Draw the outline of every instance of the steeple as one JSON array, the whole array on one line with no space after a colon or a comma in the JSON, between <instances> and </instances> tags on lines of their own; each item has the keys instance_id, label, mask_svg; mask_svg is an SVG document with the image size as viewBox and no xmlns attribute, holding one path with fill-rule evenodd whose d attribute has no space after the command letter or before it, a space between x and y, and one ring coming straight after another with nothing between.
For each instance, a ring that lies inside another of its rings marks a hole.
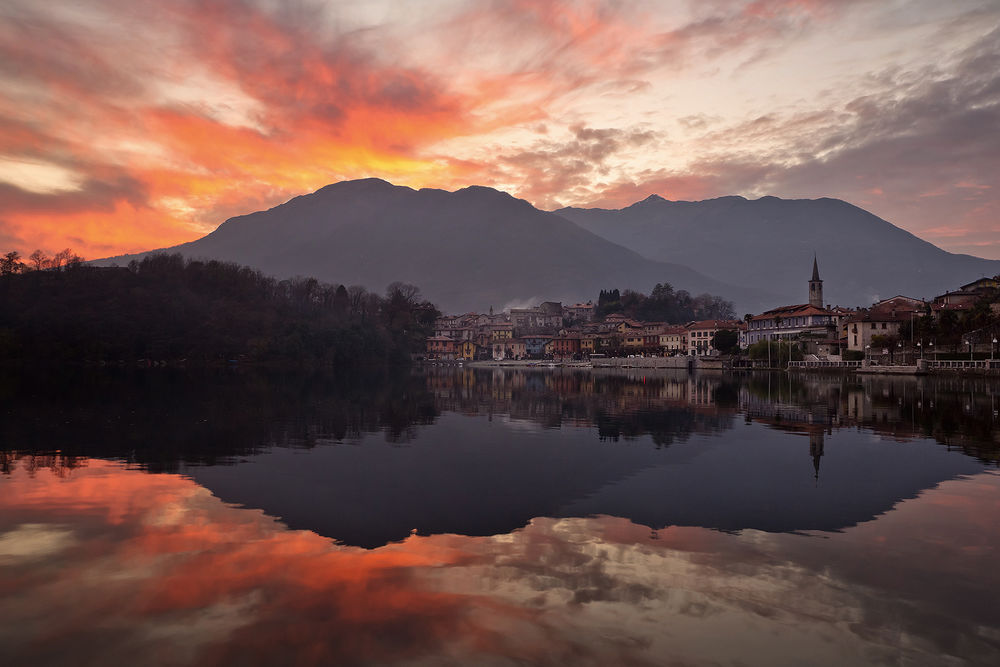
<instances>
[{"instance_id":1,"label":"steeple","mask_svg":"<svg viewBox=\"0 0 1000 667\"><path fill-rule=\"evenodd\" d=\"M814 261L812 277L809 283L809 305L822 309L824 307L823 290L823 282L819 276L817 256L814 252Z\"/></svg>"},{"instance_id":2,"label":"steeple","mask_svg":"<svg viewBox=\"0 0 1000 667\"><path fill-rule=\"evenodd\" d=\"M814 469L814 478L818 484L821 458L824 454L824 435L822 431L809 433L810 447L810 456L812 457Z\"/></svg>"}]
</instances>

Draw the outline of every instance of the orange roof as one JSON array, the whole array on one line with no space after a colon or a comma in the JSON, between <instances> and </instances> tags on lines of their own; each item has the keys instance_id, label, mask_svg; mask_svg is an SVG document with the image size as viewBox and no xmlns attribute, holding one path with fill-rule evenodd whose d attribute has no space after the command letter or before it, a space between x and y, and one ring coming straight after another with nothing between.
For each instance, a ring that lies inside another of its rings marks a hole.
<instances>
[{"instance_id":1,"label":"orange roof","mask_svg":"<svg viewBox=\"0 0 1000 667\"><path fill-rule=\"evenodd\" d=\"M751 318L753 320L760 320L773 319L777 317L799 316L812 315L833 314L832 311L823 308L819 308L810 304L798 304L794 305L783 306L766 311Z\"/></svg>"}]
</instances>

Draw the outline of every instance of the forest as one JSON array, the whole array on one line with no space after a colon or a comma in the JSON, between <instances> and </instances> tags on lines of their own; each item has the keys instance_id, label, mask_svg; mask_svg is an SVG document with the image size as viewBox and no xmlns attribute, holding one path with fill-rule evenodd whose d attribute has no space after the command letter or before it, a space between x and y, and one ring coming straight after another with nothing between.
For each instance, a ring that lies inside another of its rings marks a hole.
<instances>
[{"instance_id":1,"label":"forest","mask_svg":"<svg viewBox=\"0 0 1000 667\"><path fill-rule=\"evenodd\" d=\"M375 363L400 363L422 350L439 312L413 285L394 283L381 295L358 286L330 285L308 277L279 281L248 267L217 261L186 260L179 254L155 254L123 267L87 266L70 253L58 263L49 260L34 267L7 253L0 270L0 362L55 363L190 363L194 364L269 363L355 367Z\"/></svg>"},{"instance_id":2,"label":"forest","mask_svg":"<svg viewBox=\"0 0 1000 667\"><path fill-rule=\"evenodd\" d=\"M594 316L601 317L614 313L621 313L640 321L664 322L674 324L711 319L733 319L735 315L733 304L719 297L708 294L693 296L684 290L676 290L668 283L658 283L648 295L628 289L621 291L619 289L601 290Z\"/></svg>"}]
</instances>

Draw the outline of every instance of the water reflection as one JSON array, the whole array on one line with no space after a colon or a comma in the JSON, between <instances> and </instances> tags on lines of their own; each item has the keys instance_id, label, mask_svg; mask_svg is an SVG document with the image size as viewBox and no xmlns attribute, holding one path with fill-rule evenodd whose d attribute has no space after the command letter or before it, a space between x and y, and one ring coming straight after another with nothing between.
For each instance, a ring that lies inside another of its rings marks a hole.
<instances>
[{"instance_id":1,"label":"water reflection","mask_svg":"<svg viewBox=\"0 0 1000 667\"><path fill-rule=\"evenodd\" d=\"M437 368L398 376L337 377L236 372L196 375L175 372L108 375L78 374L53 384L34 376L7 381L0 434L9 449L0 450L1 469L50 467L61 474L82 457L118 458L154 471L182 471L225 501L263 510L293 528L310 530L350 545L374 548L416 533L483 536L509 533L538 517L619 516L654 529L682 524L731 531L751 529L775 532L836 531L868 521L939 483L996 466L998 441L992 384L981 380L766 375L689 375L677 372L503 371Z\"/></svg>"},{"instance_id":2,"label":"water reflection","mask_svg":"<svg viewBox=\"0 0 1000 667\"><path fill-rule=\"evenodd\" d=\"M414 535L372 551L340 545L307 531L293 531L263 513L226 504L189 478L170 474L152 475L102 460L77 460L75 469L62 468L57 458L50 467L33 471L14 465L0 495L0 637L6 664L584 664L759 664L763 665L992 664L1000 651L1000 620L994 599L999 586L995 517L1000 509L1000 474L986 473L942 484L900 504L889 514L836 534L723 533L690 526L654 531L619 517L536 518L523 528L495 536Z\"/></svg>"}]
</instances>

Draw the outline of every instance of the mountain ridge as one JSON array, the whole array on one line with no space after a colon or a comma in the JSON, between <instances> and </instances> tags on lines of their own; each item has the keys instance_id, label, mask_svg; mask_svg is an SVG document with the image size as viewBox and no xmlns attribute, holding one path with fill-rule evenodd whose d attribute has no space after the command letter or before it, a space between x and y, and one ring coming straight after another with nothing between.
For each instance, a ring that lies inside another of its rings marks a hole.
<instances>
[{"instance_id":1,"label":"mountain ridge","mask_svg":"<svg viewBox=\"0 0 1000 667\"><path fill-rule=\"evenodd\" d=\"M789 199L767 196L756 199L729 196L699 201L675 201L650 197L622 209L564 207L553 212L601 236L652 259L672 262L683 256L686 263L718 279L778 293L784 303L802 302L811 256L817 253L828 303L851 306L866 306L879 299L899 293L927 299L979 277L1000 273L1000 261L948 252L854 204L835 198Z\"/></svg>"},{"instance_id":2,"label":"mountain ridge","mask_svg":"<svg viewBox=\"0 0 1000 667\"><path fill-rule=\"evenodd\" d=\"M647 291L660 281L695 294L707 292L735 301L741 308L759 307L774 297L766 292L725 284L679 263L653 261L605 239L560 216L537 209L528 202L491 187L471 186L451 192L430 187L417 190L378 179L362 179L331 184L267 210L229 218L210 234L189 243L140 254L108 258L98 263L124 263L154 252L177 252L190 258L209 258L246 264L278 277L311 276L327 282L364 285L377 290L394 281L411 282L447 312L461 312L533 300L560 299L567 301L595 299L601 289L618 287Z\"/></svg>"}]
</instances>

